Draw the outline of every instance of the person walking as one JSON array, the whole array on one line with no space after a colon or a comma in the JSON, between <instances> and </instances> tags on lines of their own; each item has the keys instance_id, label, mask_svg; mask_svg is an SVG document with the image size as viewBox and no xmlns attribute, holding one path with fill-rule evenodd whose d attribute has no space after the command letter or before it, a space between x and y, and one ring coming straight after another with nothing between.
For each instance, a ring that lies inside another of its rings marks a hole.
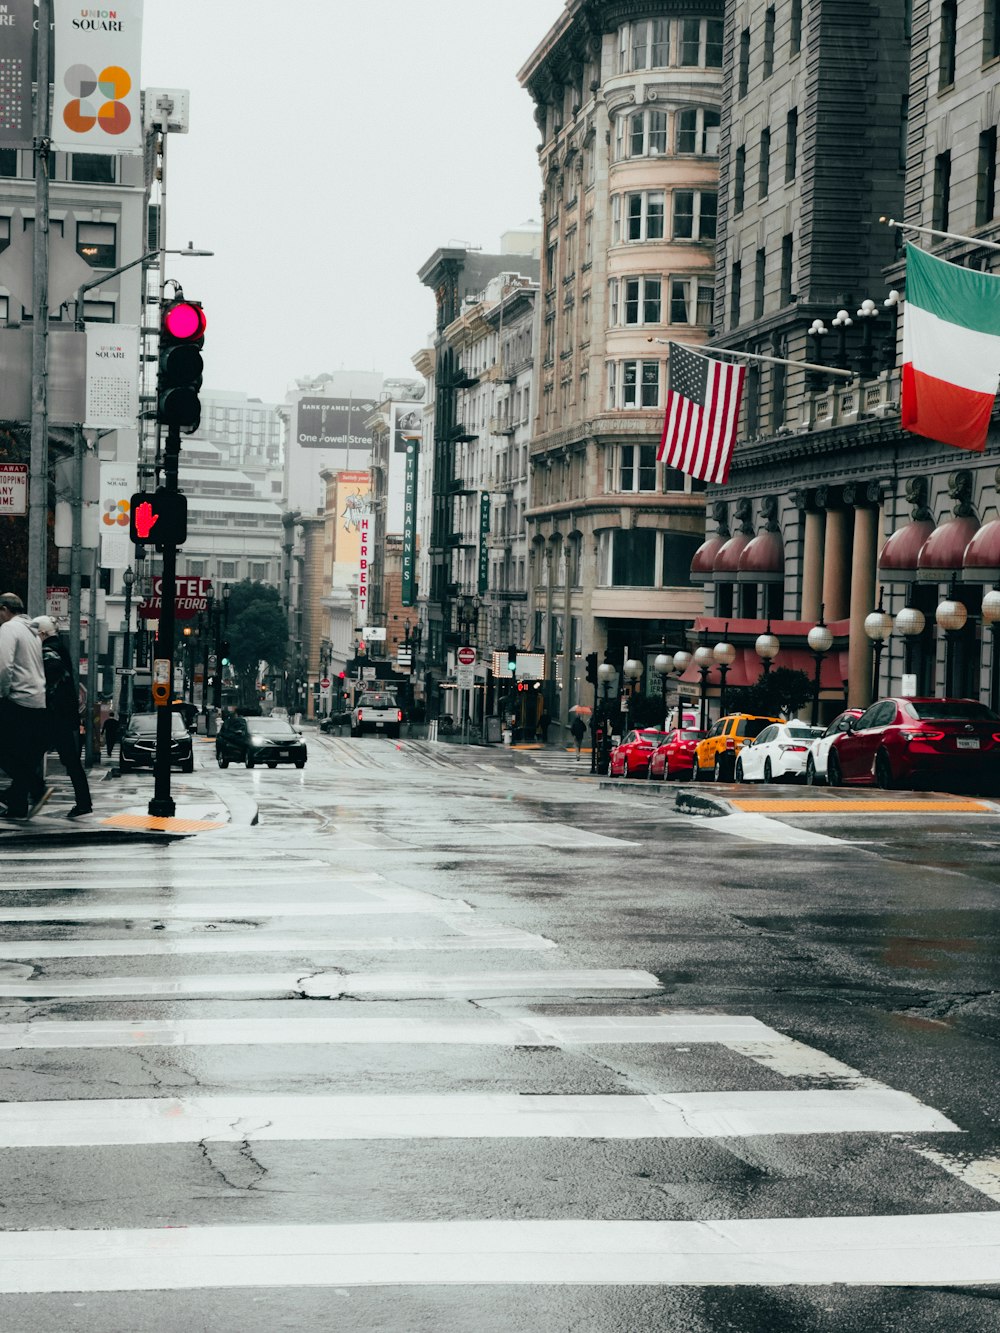
<instances>
[{"instance_id":1,"label":"person walking","mask_svg":"<svg viewBox=\"0 0 1000 1333\"><path fill-rule=\"evenodd\" d=\"M49 616L38 616L32 622L40 638L46 686L46 748L56 751L73 785L75 802L67 817L71 819L90 814L93 808L87 776L81 761L79 692L68 650L58 635L55 623Z\"/></svg>"},{"instance_id":2,"label":"person walking","mask_svg":"<svg viewBox=\"0 0 1000 1333\"><path fill-rule=\"evenodd\" d=\"M576 744L578 762L581 755L582 740L586 732L586 725L579 714L575 714L570 725L570 730Z\"/></svg>"},{"instance_id":3,"label":"person walking","mask_svg":"<svg viewBox=\"0 0 1000 1333\"><path fill-rule=\"evenodd\" d=\"M11 779L5 795L5 818L30 819L52 794L41 776L46 740L45 715L46 695L41 643L36 629L25 614L21 598L12 592L0 593L0 763Z\"/></svg>"}]
</instances>

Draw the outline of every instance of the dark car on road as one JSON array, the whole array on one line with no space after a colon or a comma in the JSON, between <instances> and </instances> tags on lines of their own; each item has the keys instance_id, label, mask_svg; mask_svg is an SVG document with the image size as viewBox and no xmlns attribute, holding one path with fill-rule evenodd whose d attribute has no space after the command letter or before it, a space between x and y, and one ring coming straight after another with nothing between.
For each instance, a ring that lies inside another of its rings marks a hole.
<instances>
[{"instance_id":1,"label":"dark car on road","mask_svg":"<svg viewBox=\"0 0 1000 1333\"><path fill-rule=\"evenodd\" d=\"M155 759L158 713L138 713L131 716L120 737L119 770L123 772L138 768L153 768ZM171 719L170 765L186 773L194 772L192 740L181 715L173 711Z\"/></svg>"},{"instance_id":2,"label":"dark car on road","mask_svg":"<svg viewBox=\"0 0 1000 1333\"><path fill-rule=\"evenodd\" d=\"M225 718L216 738L216 758L220 768L227 768L232 761L244 762L248 769L262 764L274 769L280 764L293 764L297 768L304 768L307 758L307 745L287 720L273 717L250 717L233 714Z\"/></svg>"},{"instance_id":3,"label":"dark car on road","mask_svg":"<svg viewBox=\"0 0 1000 1333\"><path fill-rule=\"evenodd\" d=\"M829 785L872 785L882 788L925 786L946 788L954 784L996 790L1000 784L1000 715L978 701L969 699L927 698L888 698L874 704L834 739L826 764Z\"/></svg>"}]
</instances>

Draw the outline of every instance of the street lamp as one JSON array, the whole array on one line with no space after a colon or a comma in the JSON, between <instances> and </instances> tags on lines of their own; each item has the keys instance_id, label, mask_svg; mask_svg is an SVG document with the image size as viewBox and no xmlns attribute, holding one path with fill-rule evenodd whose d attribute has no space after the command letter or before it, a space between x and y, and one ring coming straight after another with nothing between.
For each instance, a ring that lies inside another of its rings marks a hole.
<instances>
[{"instance_id":1,"label":"street lamp","mask_svg":"<svg viewBox=\"0 0 1000 1333\"><path fill-rule=\"evenodd\" d=\"M644 670L643 663L636 659L627 659L623 667L623 673L630 683L626 714L626 730L630 730L632 726L632 714L634 698Z\"/></svg>"},{"instance_id":2,"label":"street lamp","mask_svg":"<svg viewBox=\"0 0 1000 1333\"><path fill-rule=\"evenodd\" d=\"M1000 588L994 587L991 591L985 594L982 601L981 613L984 626L988 625L991 633L990 706L996 711L1000 711L1000 640L997 635L1000 630Z\"/></svg>"},{"instance_id":3,"label":"street lamp","mask_svg":"<svg viewBox=\"0 0 1000 1333\"><path fill-rule=\"evenodd\" d=\"M821 670L823 660L833 645L833 636L824 619L824 604L821 604L818 621L807 633L807 643L815 658L815 669L811 724L817 727L819 719L819 703L821 684Z\"/></svg>"},{"instance_id":4,"label":"street lamp","mask_svg":"<svg viewBox=\"0 0 1000 1333\"><path fill-rule=\"evenodd\" d=\"M700 707L699 715L700 719L700 730L707 731L707 681L709 672L715 663L714 651L707 645L707 631L703 631L702 643L696 648L694 655L695 665L699 671L701 680Z\"/></svg>"},{"instance_id":5,"label":"street lamp","mask_svg":"<svg viewBox=\"0 0 1000 1333\"><path fill-rule=\"evenodd\" d=\"M897 613L894 623L894 632L902 636L904 644L904 670L906 674L914 674L915 658L921 637L924 633L926 626L926 618L923 612L918 608L907 605ZM922 685L918 675L916 694L922 693ZM923 656L921 651L921 661Z\"/></svg>"},{"instance_id":6,"label":"street lamp","mask_svg":"<svg viewBox=\"0 0 1000 1333\"><path fill-rule=\"evenodd\" d=\"M878 697L879 693L881 656L885 645L893 631L893 617L883 609L883 590L880 585L878 605L864 620L864 632L872 643L874 655L871 689L871 699L873 703Z\"/></svg>"},{"instance_id":7,"label":"street lamp","mask_svg":"<svg viewBox=\"0 0 1000 1333\"><path fill-rule=\"evenodd\" d=\"M603 692L601 751L598 764L598 773L607 773L610 760L609 691L612 683L618 674L611 663L604 662L599 665L597 670L598 682Z\"/></svg>"},{"instance_id":8,"label":"street lamp","mask_svg":"<svg viewBox=\"0 0 1000 1333\"><path fill-rule=\"evenodd\" d=\"M959 678L961 673L960 668L961 633L965 626L968 618L967 608L956 596L956 579L953 575L948 596L939 603L935 612L935 619L938 626L946 635L945 695L953 697L960 692Z\"/></svg>"},{"instance_id":9,"label":"street lamp","mask_svg":"<svg viewBox=\"0 0 1000 1333\"><path fill-rule=\"evenodd\" d=\"M736 657L736 648L728 640L728 623L725 629L726 639L717 643L712 650L715 663L719 667L720 681L720 712L725 715L726 709L726 679L728 672Z\"/></svg>"},{"instance_id":10,"label":"street lamp","mask_svg":"<svg viewBox=\"0 0 1000 1333\"><path fill-rule=\"evenodd\" d=\"M780 651L780 639L772 633L770 618L768 618L766 631L757 637L755 644L755 651L761 659L765 676L770 672L773 661Z\"/></svg>"},{"instance_id":11,"label":"street lamp","mask_svg":"<svg viewBox=\"0 0 1000 1333\"><path fill-rule=\"evenodd\" d=\"M660 680L661 696L663 715L663 727L666 731L667 723L667 684L668 676L675 670L676 660L673 654L662 652L656 656L652 665Z\"/></svg>"},{"instance_id":12,"label":"street lamp","mask_svg":"<svg viewBox=\"0 0 1000 1333\"><path fill-rule=\"evenodd\" d=\"M125 629L123 647L123 672L119 698L118 718L122 726L127 721L130 709L130 691L132 659L131 618L131 601L135 575L130 566L125 569L122 576L125 600L124 613Z\"/></svg>"}]
</instances>

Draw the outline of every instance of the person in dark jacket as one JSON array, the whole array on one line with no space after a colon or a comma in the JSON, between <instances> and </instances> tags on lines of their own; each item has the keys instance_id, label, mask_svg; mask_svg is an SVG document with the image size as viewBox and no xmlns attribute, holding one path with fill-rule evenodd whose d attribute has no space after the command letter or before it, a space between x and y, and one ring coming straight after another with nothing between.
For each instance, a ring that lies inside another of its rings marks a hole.
<instances>
[{"instance_id":1,"label":"person in dark jacket","mask_svg":"<svg viewBox=\"0 0 1000 1333\"><path fill-rule=\"evenodd\" d=\"M73 784L75 802L67 817L72 819L92 813L92 801L88 781L80 756L80 731L79 692L69 652L57 633L55 622L49 616L38 616L33 621L42 644L42 658L46 681L46 713L47 749L56 751Z\"/></svg>"}]
</instances>

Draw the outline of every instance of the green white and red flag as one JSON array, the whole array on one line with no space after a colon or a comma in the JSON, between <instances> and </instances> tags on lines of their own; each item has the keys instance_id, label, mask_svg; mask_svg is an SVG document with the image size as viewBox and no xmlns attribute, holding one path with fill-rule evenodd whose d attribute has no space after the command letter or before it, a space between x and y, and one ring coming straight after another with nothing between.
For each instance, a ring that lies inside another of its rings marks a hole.
<instances>
[{"instance_id":1,"label":"green white and red flag","mask_svg":"<svg viewBox=\"0 0 1000 1333\"><path fill-rule=\"evenodd\" d=\"M947 263L908 243L904 316L901 425L910 432L967 450L983 452L1000 377L1000 277Z\"/></svg>"}]
</instances>

